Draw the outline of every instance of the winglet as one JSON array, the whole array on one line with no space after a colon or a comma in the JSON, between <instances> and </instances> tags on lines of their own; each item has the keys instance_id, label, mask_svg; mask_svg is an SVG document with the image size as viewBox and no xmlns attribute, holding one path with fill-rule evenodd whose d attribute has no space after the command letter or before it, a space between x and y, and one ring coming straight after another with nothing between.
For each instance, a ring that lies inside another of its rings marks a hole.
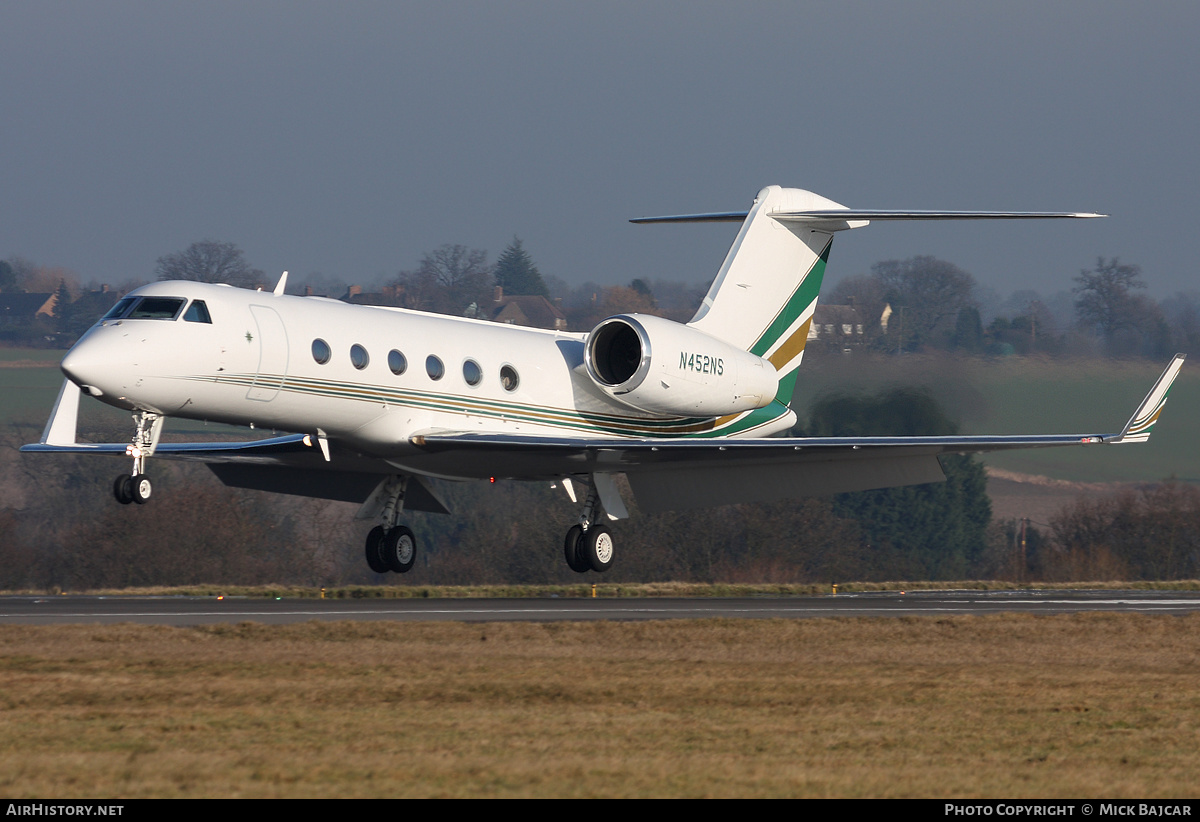
<instances>
[{"instance_id":1,"label":"winglet","mask_svg":"<svg viewBox=\"0 0 1200 822\"><path fill-rule=\"evenodd\" d=\"M1141 404L1127 423L1119 436L1105 440L1112 444L1147 441L1164 406L1170 389L1187 355L1177 353Z\"/></svg>"},{"instance_id":2,"label":"winglet","mask_svg":"<svg viewBox=\"0 0 1200 822\"><path fill-rule=\"evenodd\" d=\"M288 271L283 271L281 276L277 283L273 291L274 295L281 295L285 293L285 291L288 275Z\"/></svg>"},{"instance_id":3,"label":"winglet","mask_svg":"<svg viewBox=\"0 0 1200 822\"><path fill-rule=\"evenodd\" d=\"M68 446L76 444L77 420L79 403L81 395L80 387L69 379L65 379L49 419L41 437L41 444Z\"/></svg>"}]
</instances>

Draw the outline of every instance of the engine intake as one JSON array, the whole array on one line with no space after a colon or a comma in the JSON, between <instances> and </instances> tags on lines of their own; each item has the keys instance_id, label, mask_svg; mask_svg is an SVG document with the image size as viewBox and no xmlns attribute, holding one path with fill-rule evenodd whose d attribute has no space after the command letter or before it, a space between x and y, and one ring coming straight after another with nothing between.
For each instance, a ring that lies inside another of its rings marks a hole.
<instances>
[{"instance_id":1,"label":"engine intake","mask_svg":"<svg viewBox=\"0 0 1200 822\"><path fill-rule=\"evenodd\" d=\"M770 362L688 326L650 315L618 315L601 321L590 334L585 345L585 368L595 384L611 397L638 410L682 416L715 416L735 413L765 406L773 400L778 386L778 375Z\"/></svg>"}]
</instances>

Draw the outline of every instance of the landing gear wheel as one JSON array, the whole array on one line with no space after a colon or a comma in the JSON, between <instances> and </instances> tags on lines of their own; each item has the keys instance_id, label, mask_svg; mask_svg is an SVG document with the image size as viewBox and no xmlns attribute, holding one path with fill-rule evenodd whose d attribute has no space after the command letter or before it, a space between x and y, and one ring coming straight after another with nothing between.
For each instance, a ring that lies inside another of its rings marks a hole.
<instances>
[{"instance_id":1,"label":"landing gear wheel","mask_svg":"<svg viewBox=\"0 0 1200 822\"><path fill-rule=\"evenodd\" d=\"M613 563L614 544L611 533L607 527L602 525L595 525L585 533L580 545L580 552L585 562L596 572L605 572Z\"/></svg>"},{"instance_id":2,"label":"landing gear wheel","mask_svg":"<svg viewBox=\"0 0 1200 822\"><path fill-rule=\"evenodd\" d=\"M410 529L404 526L396 526L386 532L381 543L380 551L384 561L393 572L400 573L405 573L411 569L415 561L416 551L416 543L414 534Z\"/></svg>"},{"instance_id":3,"label":"landing gear wheel","mask_svg":"<svg viewBox=\"0 0 1200 822\"><path fill-rule=\"evenodd\" d=\"M383 558L381 550L385 532L382 526L375 526L368 534L366 540L366 559L371 570L376 573L386 573L391 569Z\"/></svg>"},{"instance_id":4,"label":"landing gear wheel","mask_svg":"<svg viewBox=\"0 0 1200 822\"><path fill-rule=\"evenodd\" d=\"M116 477L113 484L113 490L114 496L120 504L127 505L133 502L133 496L131 478L128 474L121 474Z\"/></svg>"},{"instance_id":5,"label":"landing gear wheel","mask_svg":"<svg viewBox=\"0 0 1200 822\"><path fill-rule=\"evenodd\" d=\"M581 574L590 570L591 566L583 556L581 549L584 537L584 533L581 526L577 524L568 529L564 544L564 552L567 563L571 570Z\"/></svg>"},{"instance_id":6,"label":"landing gear wheel","mask_svg":"<svg viewBox=\"0 0 1200 822\"><path fill-rule=\"evenodd\" d=\"M152 493L152 484L148 476L144 474L137 474L130 478L130 492L133 501L140 505L145 503L149 500Z\"/></svg>"}]
</instances>

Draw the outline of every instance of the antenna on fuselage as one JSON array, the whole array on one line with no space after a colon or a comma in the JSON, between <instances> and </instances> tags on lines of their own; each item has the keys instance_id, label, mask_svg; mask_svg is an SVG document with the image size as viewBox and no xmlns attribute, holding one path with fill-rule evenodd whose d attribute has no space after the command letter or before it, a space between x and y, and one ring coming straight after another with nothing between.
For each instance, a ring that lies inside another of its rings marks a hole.
<instances>
[{"instance_id":1,"label":"antenna on fuselage","mask_svg":"<svg viewBox=\"0 0 1200 822\"><path fill-rule=\"evenodd\" d=\"M282 295L284 292L288 275L288 271L284 270L273 292L276 295Z\"/></svg>"}]
</instances>

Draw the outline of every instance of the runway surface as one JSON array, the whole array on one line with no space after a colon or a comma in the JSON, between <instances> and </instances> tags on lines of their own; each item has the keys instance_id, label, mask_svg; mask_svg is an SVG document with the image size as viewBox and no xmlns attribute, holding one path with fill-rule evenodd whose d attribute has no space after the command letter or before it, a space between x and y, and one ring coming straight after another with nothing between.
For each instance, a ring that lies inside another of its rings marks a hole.
<instances>
[{"instance_id":1,"label":"runway surface","mask_svg":"<svg viewBox=\"0 0 1200 822\"><path fill-rule=\"evenodd\" d=\"M294 599L272 600L241 598L45 596L0 596L0 625L109 624L122 622L182 626L202 624L249 622L284 624L313 620L398 621L558 621L738 618L892 617L931 615L979 615L1006 612L1053 614L1098 611L1180 614L1200 611L1200 592L1074 591L953 591L891 592L812 597L788 597L653 599L559 599Z\"/></svg>"}]
</instances>

